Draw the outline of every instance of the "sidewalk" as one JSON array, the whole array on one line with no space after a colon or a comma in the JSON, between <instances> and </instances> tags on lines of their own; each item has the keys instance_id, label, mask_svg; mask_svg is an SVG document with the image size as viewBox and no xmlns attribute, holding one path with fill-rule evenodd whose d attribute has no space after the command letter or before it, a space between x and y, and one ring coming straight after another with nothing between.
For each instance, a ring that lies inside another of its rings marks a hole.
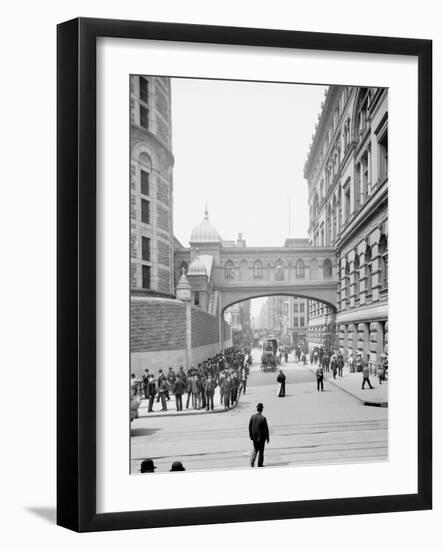
<instances>
[{"instance_id":1,"label":"sidewalk","mask_svg":"<svg viewBox=\"0 0 443 550\"><path fill-rule=\"evenodd\" d=\"M334 379L331 371L324 373L324 381L341 389L361 401L362 405L384 407L388 407L388 382L383 382L380 386L378 377L370 375L370 382L374 389L370 389L367 384L364 390L361 389L362 381L362 372L350 373L347 367L345 367L342 378L338 376ZM317 368L312 365L308 364L303 366L315 374Z\"/></svg>"},{"instance_id":2,"label":"sidewalk","mask_svg":"<svg viewBox=\"0 0 443 550\"><path fill-rule=\"evenodd\" d=\"M183 394L182 398L183 410L179 411L176 410L175 401L175 396L170 393L170 399L167 403L168 411L161 411L161 402L157 402L157 397L154 401L153 412L148 414L148 400L143 397L138 411L139 415L138 418L153 417L162 417L200 415L226 412L223 405L220 404L220 392L219 387L216 387L214 395L214 409L207 411L204 409L197 410L192 408L192 398L190 399L189 408L186 410L187 393ZM236 403L228 409L231 410L236 407L237 403Z\"/></svg>"}]
</instances>

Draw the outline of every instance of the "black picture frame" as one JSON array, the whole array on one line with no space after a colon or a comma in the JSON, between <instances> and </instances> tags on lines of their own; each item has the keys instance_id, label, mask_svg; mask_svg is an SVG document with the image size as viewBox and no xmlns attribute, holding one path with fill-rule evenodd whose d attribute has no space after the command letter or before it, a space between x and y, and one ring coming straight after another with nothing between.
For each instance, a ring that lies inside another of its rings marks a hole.
<instances>
[{"instance_id":1,"label":"black picture frame","mask_svg":"<svg viewBox=\"0 0 443 550\"><path fill-rule=\"evenodd\" d=\"M152 22L78 18L58 25L57 40L58 55L57 64L57 175L58 187L57 210L57 303L57 454L57 524L79 532L283 519L431 509L432 505L432 153L432 44L430 40L213 26ZM97 37L106 37L286 48L415 56L418 61L418 368L418 489L416 494L236 505L98 514L96 509L96 251L96 42Z\"/></svg>"}]
</instances>

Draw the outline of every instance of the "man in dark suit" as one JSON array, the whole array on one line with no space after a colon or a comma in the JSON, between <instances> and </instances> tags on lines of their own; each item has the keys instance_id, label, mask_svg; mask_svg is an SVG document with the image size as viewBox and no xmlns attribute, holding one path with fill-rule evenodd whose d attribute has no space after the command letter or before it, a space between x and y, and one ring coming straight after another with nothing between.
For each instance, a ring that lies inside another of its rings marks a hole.
<instances>
[{"instance_id":1,"label":"man in dark suit","mask_svg":"<svg viewBox=\"0 0 443 550\"><path fill-rule=\"evenodd\" d=\"M263 467L265 442L269 443L269 431L266 418L262 414L263 408L264 408L262 403L257 403L257 413L251 416L249 424L249 434L250 438L253 442L254 449L251 458L251 467L254 467L257 454L258 452L258 467Z\"/></svg>"}]
</instances>

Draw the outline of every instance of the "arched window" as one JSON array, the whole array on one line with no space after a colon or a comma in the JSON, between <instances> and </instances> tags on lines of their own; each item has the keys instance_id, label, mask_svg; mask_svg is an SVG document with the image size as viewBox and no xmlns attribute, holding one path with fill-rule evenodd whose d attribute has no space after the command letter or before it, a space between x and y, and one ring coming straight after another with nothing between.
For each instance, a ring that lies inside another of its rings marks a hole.
<instances>
[{"instance_id":1,"label":"arched window","mask_svg":"<svg viewBox=\"0 0 443 550\"><path fill-rule=\"evenodd\" d=\"M284 271L283 262L280 260L278 260L276 264L275 271L275 280L278 281L282 281L284 278Z\"/></svg>"},{"instance_id":2,"label":"arched window","mask_svg":"<svg viewBox=\"0 0 443 550\"><path fill-rule=\"evenodd\" d=\"M330 259L325 259L323 265L323 277L326 279L328 279L332 277L332 264Z\"/></svg>"},{"instance_id":3,"label":"arched window","mask_svg":"<svg viewBox=\"0 0 443 550\"><path fill-rule=\"evenodd\" d=\"M365 254L365 266L366 286L366 290L367 294L371 294L372 292L372 265L371 263L372 259L371 248L368 243Z\"/></svg>"},{"instance_id":4,"label":"arched window","mask_svg":"<svg viewBox=\"0 0 443 550\"><path fill-rule=\"evenodd\" d=\"M179 275L180 277L182 273L184 273L186 274L188 270L188 265L186 261L182 261L180 265L179 270L180 271Z\"/></svg>"},{"instance_id":5,"label":"arched window","mask_svg":"<svg viewBox=\"0 0 443 550\"><path fill-rule=\"evenodd\" d=\"M147 153L143 152L139 154L140 179L140 191L142 195L151 196L151 181L150 181L152 169L152 165L151 160Z\"/></svg>"},{"instance_id":6,"label":"arched window","mask_svg":"<svg viewBox=\"0 0 443 550\"><path fill-rule=\"evenodd\" d=\"M381 235L379 243L379 249L381 268L380 278L381 278L380 285L381 283L381 289L383 290L388 288L388 257L387 242L387 238L385 235Z\"/></svg>"},{"instance_id":7,"label":"arched window","mask_svg":"<svg viewBox=\"0 0 443 550\"><path fill-rule=\"evenodd\" d=\"M263 277L263 264L260 260L256 260L253 267L253 273L254 279L262 279Z\"/></svg>"},{"instance_id":8,"label":"arched window","mask_svg":"<svg viewBox=\"0 0 443 550\"><path fill-rule=\"evenodd\" d=\"M303 261L304 260L299 259L296 263L296 278L304 278L305 276L305 265Z\"/></svg>"},{"instance_id":9,"label":"arched window","mask_svg":"<svg viewBox=\"0 0 443 550\"><path fill-rule=\"evenodd\" d=\"M232 261L228 260L225 264L225 278L228 279L233 279L234 277L234 265Z\"/></svg>"}]
</instances>

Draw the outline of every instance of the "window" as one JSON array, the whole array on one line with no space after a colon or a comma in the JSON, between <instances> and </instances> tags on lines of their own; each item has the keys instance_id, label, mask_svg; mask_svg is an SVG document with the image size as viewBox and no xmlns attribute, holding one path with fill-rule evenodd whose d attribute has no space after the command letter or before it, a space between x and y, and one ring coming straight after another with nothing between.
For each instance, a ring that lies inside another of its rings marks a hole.
<instances>
[{"instance_id":1,"label":"window","mask_svg":"<svg viewBox=\"0 0 443 550\"><path fill-rule=\"evenodd\" d=\"M388 136L386 131L380 139L378 143L378 163L379 177L380 183L384 182L388 176Z\"/></svg>"},{"instance_id":2,"label":"window","mask_svg":"<svg viewBox=\"0 0 443 550\"><path fill-rule=\"evenodd\" d=\"M302 303L300 305L300 313L304 313L305 309L305 305L306 304Z\"/></svg>"},{"instance_id":3,"label":"window","mask_svg":"<svg viewBox=\"0 0 443 550\"><path fill-rule=\"evenodd\" d=\"M323 275L325 279L331 278L332 276L332 264L330 259L326 259L324 262L323 267Z\"/></svg>"},{"instance_id":4,"label":"window","mask_svg":"<svg viewBox=\"0 0 443 550\"><path fill-rule=\"evenodd\" d=\"M333 201L333 215L332 234L332 242L334 242L336 238L337 234L337 203L336 196L334 196Z\"/></svg>"},{"instance_id":5,"label":"window","mask_svg":"<svg viewBox=\"0 0 443 550\"><path fill-rule=\"evenodd\" d=\"M139 77L140 96L140 100L144 102L144 103L148 103L148 81L143 77Z\"/></svg>"},{"instance_id":6,"label":"window","mask_svg":"<svg viewBox=\"0 0 443 550\"><path fill-rule=\"evenodd\" d=\"M147 129L149 128L149 110L145 107L141 105L140 106L140 126Z\"/></svg>"},{"instance_id":7,"label":"window","mask_svg":"<svg viewBox=\"0 0 443 550\"><path fill-rule=\"evenodd\" d=\"M358 210L360 206L361 200L361 170L360 163L359 163L355 165L354 190L354 210Z\"/></svg>"},{"instance_id":8,"label":"window","mask_svg":"<svg viewBox=\"0 0 443 550\"><path fill-rule=\"evenodd\" d=\"M299 325L298 321L299 321L298 317L294 317L293 323L295 328L297 328Z\"/></svg>"},{"instance_id":9,"label":"window","mask_svg":"<svg viewBox=\"0 0 443 550\"><path fill-rule=\"evenodd\" d=\"M356 300L359 300L360 294L360 262L358 254L355 255L354 264L354 274L355 288Z\"/></svg>"},{"instance_id":10,"label":"window","mask_svg":"<svg viewBox=\"0 0 443 550\"><path fill-rule=\"evenodd\" d=\"M184 273L186 274L188 270L188 265L186 261L182 261L180 265L180 277L182 273Z\"/></svg>"},{"instance_id":11,"label":"window","mask_svg":"<svg viewBox=\"0 0 443 550\"><path fill-rule=\"evenodd\" d=\"M303 260L302 261L301 259L297 261L296 266L296 277L299 278L304 278L305 276L305 266Z\"/></svg>"},{"instance_id":12,"label":"window","mask_svg":"<svg viewBox=\"0 0 443 550\"><path fill-rule=\"evenodd\" d=\"M294 311L294 313L298 313L299 308L298 307L298 303L294 303L293 309Z\"/></svg>"},{"instance_id":13,"label":"window","mask_svg":"<svg viewBox=\"0 0 443 550\"><path fill-rule=\"evenodd\" d=\"M200 304L199 295L199 291L195 291L194 294L194 305L199 306Z\"/></svg>"},{"instance_id":14,"label":"window","mask_svg":"<svg viewBox=\"0 0 443 550\"><path fill-rule=\"evenodd\" d=\"M303 327L305 326L305 321L304 317L301 317L300 320L300 326Z\"/></svg>"},{"instance_id":15,"label":"window","mask_svg":"<svg viewBox=\"0 0 443 550\"><path fill-rule=\"evenodd\" d=\"M366 288L367 294L371 294L372 292L372 278L371 253L371 249L369 245L368 245L366 249L365 258L365 268L366 284Z\"/></svg>"},{"instance_id":16,"label":"window","mask_svg":"<svg viewBox=\"0 0 443 550\"><path fill-rule=\"evenodd\" d=\"M142 169L140 171L141 189L141 193L145 195L150 195L150 173Z\"/></svg>"},{"instance_id":17,"label":"window","mask_svg":"<svg viewBox=\"0 0 443 550\"><path fill-rule=\"evenodd\" d=\"M150 224L150 204L149 200L141 199L141 221L146 224Z\"/></svg>"},{"instance_id":18,"label":"window","mask_svg":"<svg viewBox=\"0 0 443 550\"><path fill-rule=\"evenodd\" d=\"M151 239L146 237L142 236L142 260L149 261L151 261Z\"/></svg>"},{"instance_id":19,"label":"window","mask_svg":"<svg viewBox=\"0 0 443 550\"><path fill-rule=\"evenodd\" d=\"M146 289L150 289L151 287L151 268L150 266L142 265L142 288Z\"/></svg>"},{"instance_id":20,"label":"window","mask_svg":"<svg viewBox=\"0 0 443 550\"><path fill-rule=\"evenodd\" d=\"M350 214L350 186L349 186L345 189L344 194L344 207L345 223L349 220Z\"/></svg>"},{"instance_id":21,"label":"window","mask_svg":"<svg viewBox=\"0 0 443 550\"><path fill-rule=\"evenodd\" d=\"M233 279L234 277L234 264L231 262L233 261L228 260L225 264L225 278L228 279Z\"/></svg>"},{"instance_id":22,"label":"window","mask_svg":"<svg viewBox=\"0 0 443 550\"><path fill-rule=\"evenodd\" d=\"M253 275L255 279L259 279L263 278L263 265L261 261L259 260L258 260L254 263L253 270Z\"/></svg>"},{"instance_id":23,"label":"window","mask_svg":"<svg viewBox=\"0 0 443 550\"><path fill-rule=\"evenodd\" d=\"M345 285L345 291L346 305L349 301L350 295L350 267L348 262L346 262L345 269L345 281L344 279Z\"/></svg>"}]
</instances>

